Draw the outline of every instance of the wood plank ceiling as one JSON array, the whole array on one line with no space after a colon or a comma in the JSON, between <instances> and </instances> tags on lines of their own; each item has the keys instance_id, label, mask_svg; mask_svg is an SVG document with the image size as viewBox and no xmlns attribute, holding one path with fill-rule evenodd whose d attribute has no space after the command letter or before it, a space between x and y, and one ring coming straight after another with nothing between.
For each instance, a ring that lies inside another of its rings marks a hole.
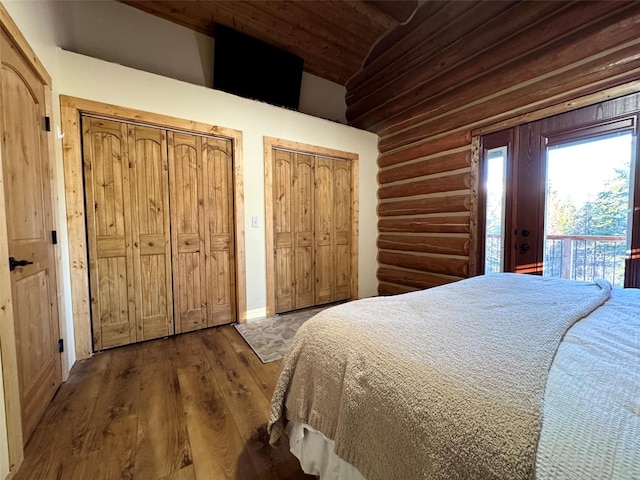
<instances>
[{"instance_id":1,"label":"wood plank ceiling","mask_svg":"<svg viewBox=\"0 0 640 480\"><path fill-rule=\"evenodd\" d=\"M239 1L121 0L126 4L207 35L215 37L215 23L227 26L304 58L304 70L310 73L343 85L360 69L366 57L379 38L410 18L418 6L417 0L366 1L362 0L340 1L271 1L257 0Z\"/></svg>"}]
</instances>

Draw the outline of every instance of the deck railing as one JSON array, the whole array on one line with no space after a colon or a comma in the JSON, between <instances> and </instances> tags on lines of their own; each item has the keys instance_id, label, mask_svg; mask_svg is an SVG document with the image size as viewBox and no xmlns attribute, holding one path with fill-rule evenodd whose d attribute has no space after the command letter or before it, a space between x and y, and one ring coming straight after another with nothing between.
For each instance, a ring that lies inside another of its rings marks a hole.
<instances>
[{"instance_id":1,"label":"deck railing","mask_svg":"<svg viewBox=\"0 0 640 480\"><path fill-rule=\"evenodd\" d=\"M625 236L559 235L547 235L545 240L545 258L543 275L552 276L578 280L591 281L596 278L604 278L610 281L613 285L624 286L624 272L627 240Z\"/></svg>"},{"instance_id":2,"label":"deck railing","mask_svg":"<svg viewBox=\"0 0 640 480\"><path fill-rule=\"evenodd\" d=\"M547 235L545 239L545 250L543 275L587 281L591 281L596 278L604 278L608 280L615 286L623 286L627 238L623 236L564 235L563 235ZM487 258L485 272L490 273L500 271L501 257L501 235L487 234L485 250Z\"/></svg>"}]
</instances>

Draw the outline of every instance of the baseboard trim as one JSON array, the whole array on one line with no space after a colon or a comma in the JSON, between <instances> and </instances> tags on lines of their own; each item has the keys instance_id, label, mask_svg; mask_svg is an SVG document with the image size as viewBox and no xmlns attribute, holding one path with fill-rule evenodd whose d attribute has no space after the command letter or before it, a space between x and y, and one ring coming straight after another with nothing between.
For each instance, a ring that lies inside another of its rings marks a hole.
<instances>
[{"instance_id":1,"label":"baseboard trim","mask_svg":"<svg viewBox=\"0 0 640 480\"><path fill-rule=\"evenodd\" d=\"M246 316L247 323L253 322L266 319L267 317L267 312L266 307L250 310L247 311Z\"/></svg>"}]
</instances>

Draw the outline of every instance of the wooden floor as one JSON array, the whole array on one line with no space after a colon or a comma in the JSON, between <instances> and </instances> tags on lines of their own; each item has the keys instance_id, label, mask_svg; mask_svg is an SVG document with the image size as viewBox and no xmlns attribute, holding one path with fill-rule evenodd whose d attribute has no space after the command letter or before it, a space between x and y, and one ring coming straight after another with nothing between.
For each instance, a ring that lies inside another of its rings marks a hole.
<instances>
[{"instance_id":1,"label":"wooden floor","mask_svg":"<svg viewBox=\"0 0 640 480\"><path fill-rule=\"evenodd\" d=\"M280 367L280 361L263 365L231 325L106 351L75 365L68 380L59 390L25 449L25 459L15 480L75 479L82 480L115 479L175 480L262 479L266 480L314 478L303 474L297 461L282 444L277 450L268 445L266 430L270 400Z\"/></svg>"}]
</instances>

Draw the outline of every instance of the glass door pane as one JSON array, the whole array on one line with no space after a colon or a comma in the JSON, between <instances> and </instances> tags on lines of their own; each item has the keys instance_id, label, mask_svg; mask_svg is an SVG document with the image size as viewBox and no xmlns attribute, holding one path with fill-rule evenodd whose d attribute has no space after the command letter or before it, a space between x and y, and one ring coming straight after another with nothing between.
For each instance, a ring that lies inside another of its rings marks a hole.
<instances>
[{"instance_id":1,"label":"glass door pane","mask_svg":"<svg viewBox=\"0 0 640 480\"><path fill-rule=\"evenodd\" d=\"M595 278L605 278L618 287L624 286L625 259L630 238L631 226L631 202L630 198L633 161L634 140L631 132L620 132L547 147L546 159L545 233L543 275L589 281Z\"/></svg>"},{"instance_id":2,"label":"glass door pane","mask_svg":"<svg viewBox=\"0 0 640 480\"><path fill-rule=\"evenodd\" d=\"M485 238L485 261L484 270L485 274L495 273L504 271L505 217L505 189L507 160L507 145L487 150L486 157L486 193Z\"/></svg>"}]
</instances>

